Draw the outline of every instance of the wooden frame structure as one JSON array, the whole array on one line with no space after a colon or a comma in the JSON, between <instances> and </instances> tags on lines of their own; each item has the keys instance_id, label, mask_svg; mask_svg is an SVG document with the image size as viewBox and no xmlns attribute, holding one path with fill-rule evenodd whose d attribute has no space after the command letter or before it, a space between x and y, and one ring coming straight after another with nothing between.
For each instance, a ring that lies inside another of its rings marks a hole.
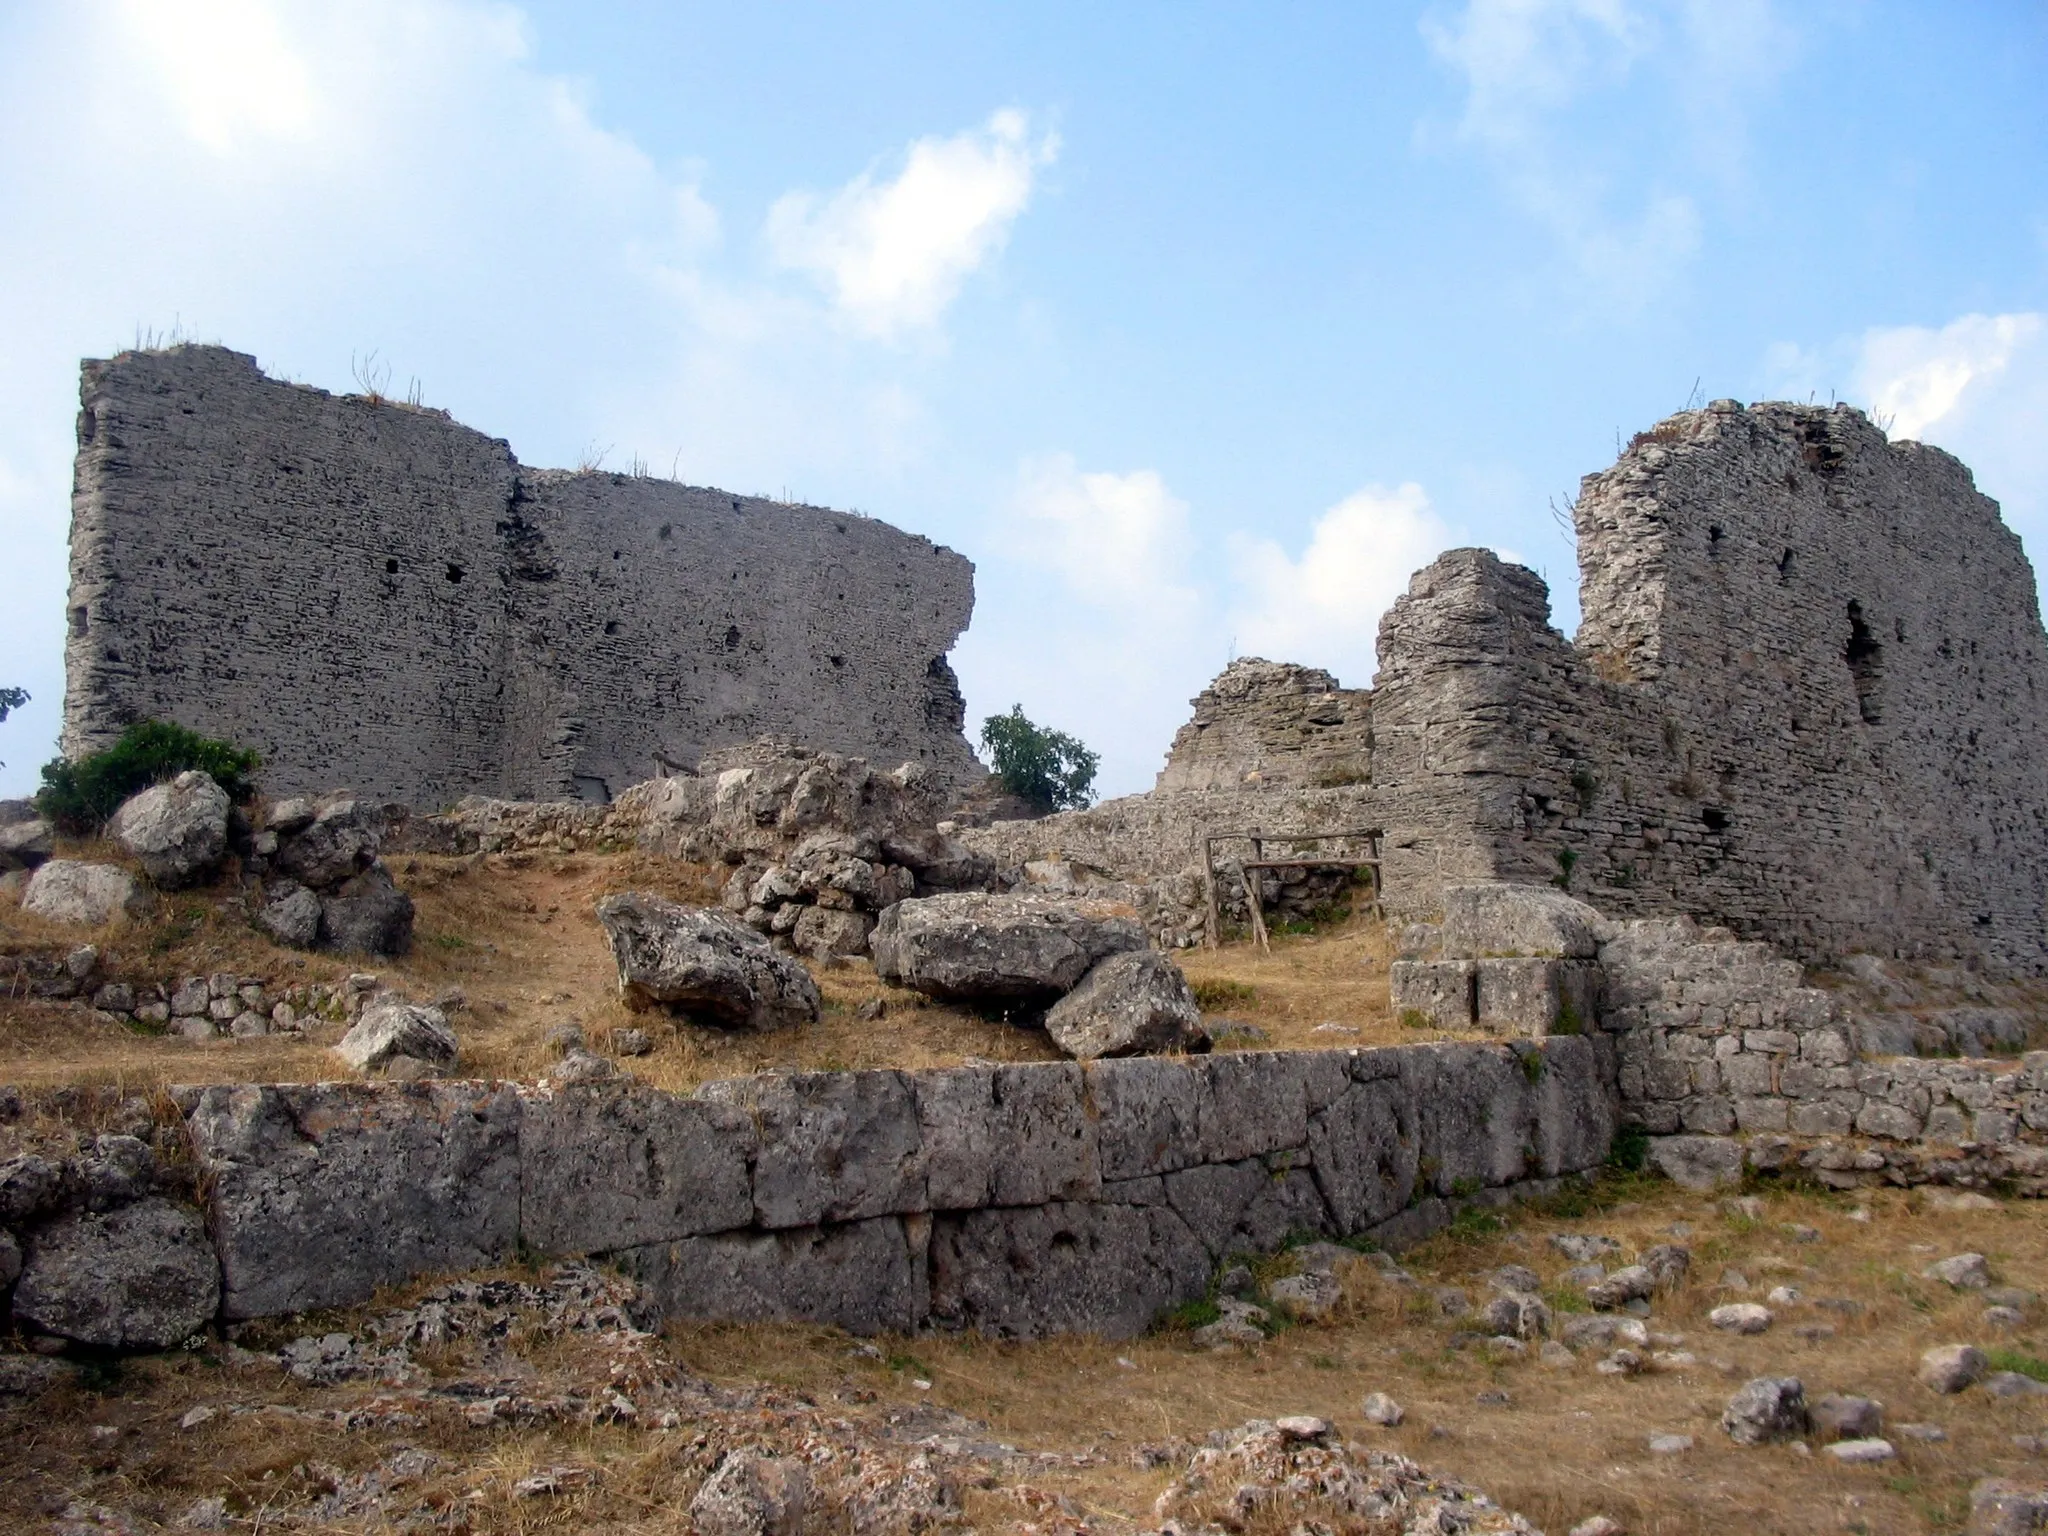
<instances>
[{"instance_id":1,"label":"wooden frame structure","mask_svg":"<svg viewBox=\"0 0 2048 1536\"><path fill-rule=\"evenodd\" d=\"M1220 947L1220 909L1214 856L1218 842L1249 841L1252 857L1240 864L1254 938L1262 951L1269 951L1270 945L1262 914L1262 895L1255 872L1267 870L1342 867L1371 870L1374 908L1381 911L1381 855L1382 829L1370 829L1330 832L1263 832L1256 828L1245 831L1214 831L1204 834L1202 870L1206 905L1205 948ZM1364 840L1371 851L1366 858L1316 853L1286 858L1266 858L1265 845L1269 842L1288 844L1342 842Z\"/></svg>"}]
</instances>

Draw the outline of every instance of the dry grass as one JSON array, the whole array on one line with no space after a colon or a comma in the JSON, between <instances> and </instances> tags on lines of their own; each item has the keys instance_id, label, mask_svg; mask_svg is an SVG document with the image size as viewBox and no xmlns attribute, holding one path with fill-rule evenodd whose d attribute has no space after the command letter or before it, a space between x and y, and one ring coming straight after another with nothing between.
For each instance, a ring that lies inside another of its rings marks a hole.
<instances>
[{"instance_id":1,"label":"dry grass","mask_svg":"<svg viewBox=\"0 0 2048 1536\"><path fill-rule=\"evenodd\" d=\"M1992 1212L1941 1213L1889 1190L1859 1201L1789 1190L1768 1193L1763 1221L1733 1219L1714 1201L1642 1180L1606 1185L1606 1208L1578 1215L1516 1211L1501 1230L1445 1234L1403 1258L1423 1289L1392 1286L1362 1263L1349 1272L1345 1310L1334 1322L1286 1328L1255 1353L1204 1353L1175 1331L1119 1343L1075 1338L1027 1344L948 1336L880 1339L877 1359L836 1330L804 1326L673 1326L666 1349L688 1371L734 1387L762 1384L856 1418L930 1403L987 1423L993 1436L1042 1458L1020 1496L1014 1469L968 1498L976 1529L1016 1530L1047 1497L1063 1498L1110 1530L1142 1521L1174 1470L1133 1460L1141 1446L1193 1441L1249 1418L1310 1411L1333 1419L1351 1440L1393 1450L1482 1488L1555 1535L1595 1512L1618 1518L1633 1536L1961 1530L1971 1483L1986 1475L2041 1479L2043 1463L2013 1447L2012 1436L2042 1432L2048 1399L1939 1398L1913 1380L1916 1357L1931 1344L1968 1340L2048 1356L2038 1307L2017 1336L1989 1339L1979 1320L1982 1301L1916 1277L1930 1260L1964 1249L1986 1252L2003 1284L2048 1273L2048 1231L2036 1206L2013 1201ZM287 1420L221 1419L188 1433L175 1425L193 1403L255 1398L312 1407L363 1403L376 1388L305 1389L223 1372L208 1357L177 1354L139 1362L101 1393L62 1391L3 1427L10 1455L0 1459L0 1515L47 1517L59 1495L121 1506L137 1496L175 1502L235 1489L251 1508L284 1491L304 1462L360 1471L407 1442L442 1455L433 1497L477 1531L683 1530L683 1502L703 1469L690 1455L697 1424L666 1436L626 1428L474 1429L438 1418L405 1430L334 1431ZM1483 1301L1486 1271L1507 1262L1530 1265L1552 1283L1565 1264L1543 1240L1557 1230L1609 1233L1633 1251L1672 1238L1677 1223L1695 1256L1690 1282L1658 1303L1651 1329L1682 1333L1697 1366L1631 1378L1598 1376L1588 1354L1569 1372L1452 1345L1454 1324L1418 1302L1435 1285L1457 1285ZM1796 1373L1812 1398L1832 1389L1880 1398L1899 1458L1886 1466L1841 1467L1816 1447L1735 1448L1716 1424L1722 1405L1744 1378ZM1781 1308L1772 1332L1754 1339L1720 1336L1705 1323L1723 1267L1745 1270L1755 1299L1772 1284L1796 1284L1809 1300ZM599 1468L600 1483L567 1499L517 1501L507 1491L518 1476L557 1463ZM511 1371L539 1384L575 1367L573 1341L526 1348ZM1401 1428L1376 1430L1358 1417L1362 1396L1387 1391L1408 1409ZM1655 1457L1645 1443L1654 1431L1693 1435L1690 1452ZM1927 1445L1895 1434L1906 1421L1940 1423L1950 1439ZM1801 1340L1795 1328L1825 1320L1834 1336ZM1855 1318L1813 1305L1823 1299L1859 1302ZM320 1331L344 1319L320 1318L272 1333ZM1818 1242L1796 1241L1789 1223L1818 1228ZM93 1440L94 1424L120 1429L110 1444ZM1505 1404L1480 1405L1479 1392L1506 1392Z\"/></svg>"},{"instance_id":2,"label":"dry grass","mask_svg":"<svg viewBox=\"0 0 2048 1536\"><path fill-rule=\"evenodd\" d=\"M733 1034L625 1010L594 905L607 892L643 888L691 903L714 903L724 871L631 854L569 853L458 858L402 855L393 870L417 904L416 938L408 957L370 967L390 986L422 1000L459 986L468 1005L452 1019L463 1041L465 1075L531 1080L552 1063L543 1039L553 1026L574 1021L601 1050L615 1029L631 1026L653 1034L655 1051L628 1066L654 1086L676 1089L777 1066L835 1069L956 1065L968 1060L1048 1060L1059 1054L1041 1034L881 984L864 960L815 970L826 1005L816 1024L768 1035ZM1440 1037L1397 1027L1386 1009L1388 940L1382 923L1365 915L1318 934L1275 937L1270 955L1244 944L1176 956L1205 997L1205 1011L1254 1023L1270 1037L1225 1047L1324 1048ZM138 1033L71 1007L0 998L0 1081L27 1087L101 1083L142 1090L177 1083L316 1080L337 1075L331 1048L342 1026L316 1023L305 1036L196 1042ZM87 936L102 947L110 973L143 985L226 970L277 985L338 981L361 963L282 950L221 904L227 888L166 896L148 920L91 935L39 921L11 906L0 912L0 945L66 950ZM882 1020L860 1019L860 1006L879 997L886 1005Z\"/></svg>"}]
</instances>

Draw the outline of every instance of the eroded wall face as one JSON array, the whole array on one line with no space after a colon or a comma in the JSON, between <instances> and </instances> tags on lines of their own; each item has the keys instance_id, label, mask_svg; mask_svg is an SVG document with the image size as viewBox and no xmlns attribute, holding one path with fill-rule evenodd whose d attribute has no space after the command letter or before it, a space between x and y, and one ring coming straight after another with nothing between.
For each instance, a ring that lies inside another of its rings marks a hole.
<instances>
[{"instance_id":1,"label":"eroded wall face","mask_svg":"<svg viewBox=\"0 0 2048 1536\"><path fill-rule=\"evenodd\" d=\"M1193 702L1193 716L1176 735L1156 786L1159 791L1329 788L1370 782L1373 750L1371 693L1360 689L1342 689L1327 670L1242 657L1232 662Z\"/></svg>"},{"instance_id":2,"label":"eroded wall face","mask_svg":"<svg viewBox=\"0 0 2048 1536\"><path fill-rule=\"evenodd\" d=\"M245 355L186 346L86 365L74 497L64 750L72 755L107 745L133 719L164 718L256 747L275 794L345 785L363 794L430 807L470 794L598 798L763 733L884 761L920 760L954 781L974 773L957 686L944 658L972 614L972 566L957 554L869 519L622 475L537 472L521 468L506 446L434 413L268 381Z\"/></svg>"},{"instance_id":3,"label":"eroded wall face","mask_svg":"<svg viewBox=\"0 0 2048 1536\"><path fill-rule=\"evenodd\" d=\"M1690 913L1819 959L1861 949L2033 971L2048 963L2048 780L2037 700L2048 668L2031 571L2014 536L1955 459L1917 444L1891 444L1855 411L1731 404L1676 417L1640 438L1613 469L1587 479L1578 507L1585 619L1576 647L1550 629L1541 581L1478 551L1454 551L1423 571L1383 623L1375 708L1392 895L1421 907L1445 879L1487 876L1563 882L1617 914Z\"/></svg>"}]
</instances>

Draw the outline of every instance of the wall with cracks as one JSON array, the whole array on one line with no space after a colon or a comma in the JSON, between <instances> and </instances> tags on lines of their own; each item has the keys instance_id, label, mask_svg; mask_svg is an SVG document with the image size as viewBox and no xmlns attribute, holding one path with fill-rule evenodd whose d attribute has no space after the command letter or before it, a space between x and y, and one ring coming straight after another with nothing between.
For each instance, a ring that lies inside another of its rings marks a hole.
<instances>
[{"instance_id":1,"label":"wall with cracks","mask_svg":"<svg viewBox=\"0 0 2048 1536\"><path fill-rule=\"evenodd\" d=\"M182 1090L229 1321L356 1303L415 1275L490 1266L518 1255L599 1255L637 1277L666 1316L734 1320L809 1319L863 1332L946 1328L1025 1338L1065 1332L1135 1335L1176 1305L1201 1297L1227 1254L1273 1252L1295 1233L1410 1241L1446 1224L1459 1200L1498 1200L1600 1165L1616 1127L1613 1052L1603 1040L1574 1037L1513 1046L1468 1044L855 1073L778 1073L710 1085L690 1098L631 1086L537 1088L476 1082L243 1086Z\"/></svg>"},{"instance_id":2,"label":"wall with cracks","mask_svg":"<svg viewBox=\"0 0 2048 1536\"><path fill-rule=\"evenodd\" d=\"M215 347L181 346L84 364L73 499L64 750L74 756L105 746L136 718L160 717L258 748L271 793L312 792L342 783L371 798L434 808L472 792L528 799L599 798L696 762L708 751L775 733L886 764L919 760L952 783L979 776L961 728L965 708L946 656L972 614L973 566L959 554L865 517L625 474L537 471L519 465L507 445L430 410L268 380L251 357Z\"/></svg>"}]
</instances>

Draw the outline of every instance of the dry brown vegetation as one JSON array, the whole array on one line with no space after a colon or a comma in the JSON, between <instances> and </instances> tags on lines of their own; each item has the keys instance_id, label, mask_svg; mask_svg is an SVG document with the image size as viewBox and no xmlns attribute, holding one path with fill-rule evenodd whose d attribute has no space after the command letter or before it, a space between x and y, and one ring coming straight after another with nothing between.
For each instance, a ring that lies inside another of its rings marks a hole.
<instances>
[{"instance_id":1,"label":"dry brown vegetation","mask_svg":"<svg viewBox=\"0 0 2048 1536\"><path fill-rule=\"evenodd\" d=\"M1969 1340L2036 1360L2048 1352L2037 1307L2017 1334L1987 1337L1980 1298L1918 1277L1928 1261L1964 1249L1987 1253L1999 1282L2024 1284L2048 1266L2047 1230L2030 1203L1951 1213L1897 1191L1843 1197L1793 1189L1767 1191L1760 1221L1662 1184L1618 1176L1584 1208L1512 1211L1498 1230L1468 1225L1402 1257L1418 1286L1393 1284L1364 1262L1349 1270L1345 1306L1335 1321L1287 1327L1255 1352L1206 1353L1173 1327L1134 1341L1003 1342L951 1335L879 1340L873 1352L834 1330L799 1326L677 1326L665 1335L665 1350L686 1371L730 1387L766 1384L780 1400L879 1423L889 1412L951 1410L1038 1459L1006 1463L966 1500L975 1529L1078 1529L1044 1520L1060 1501L1107 1532L1142 1523L1192 1441L1250 1418L1307 1412L1331 1418L1353 1442L1393 1450L1481 1488L1556 1535L1592 1513L1606 1513L1636 1536L1961 1530L1971 1483L1987 1474L2039 1478L2043 1464L2012 1438L2043 1433L2048 1398L1938 1397L1913 1379L1918 1354L1932 1344ZM308 1497L294 1469L312 1460L361 1471L408 1443L434 1449L444 1464L406 1498L438 1503L456 1529L683 1531L707 1421L664 1432L622 1426L476 1429L447 1414L410 1427L346 1431L255 1415L179 1430L191 1407L240 1401L348 1408L377 1400L381 1388L296 1388L271 1369L228 1371L211 1351L142 1360L94 1390L63 1389L4 1426L11 1453L0 1465L0 1515L27 1522L73 1502L180 1509L198 1497L224 1494L244 1519L268 1503L283 1515ZM1439 1316L1430 1289L1454 1284L1483 1301L1486 1272L1505 1262L1536 1267L1552 1289L1565 1263L1544 1240L1558 1230L1609 1233L1631 1250L1680 1239L1695 1256L1689 1282L1659 1302L1650 1328L1681 1334L1697 1364L1631 1378L1597 1375L1590 1352L1565 1371L1454 1340L1459 1321ZM1816 1445L1738 1449L1717 1426L1721 1406L1744 1378L1795 1373L1812 1397L1834 1390L1878 1397L1899 1458L1885 1466L1843 1467ZM1803 1291L1762 1337L1723 1337L1706 1324L1726 1267L1745 1271L1753 1300L1778 1283ZM566 1498L518 1501L509 1487L537 1467L596 1468L598 1481ZM538 1391L581 1368L573 1341L532 1347L509 1369ZM1399 1429L1376 1429L1361 1420L1359 1402L1368 1391L1389 1392L1408 1410ZM304 1320L244 1336L251 1345L350 1323L347 1316ZM1659 1431L1693 1436L1691 1450L1654 1456L1646 1439ZM1949 1438L1927 1444L1896 1434L1901 1422L1938 1423ZM756 1434L772 1442L771 1414L760 1412Z\"/></svg>"},{"instance_id":2,"label":"dry brown vegetation","mask_svg":"<svg viewBox=\"0 0 2048 1536\"><path fill-rule=\"evenodd\" d=\"M775 1066L835 1069L953 1065L968 1060L1054 1060L1058 1054L1042 1034L885 986L863 960L815 970L826 1006L815 1025L761 1036L731 1034L625 1010L594 905L607 892L640 888L695 903L713 903L724 871L631 854L573 853L470 857L398 856L393 870L417 905L415 944L403 960L373 965L275 947L215 890L165 896L150 919L91 935L41 922L10 904L0 909L0 947L40 945L60 952L88 937L104 949L112 973L144 985L227 970L274 984L339 980L361 965L396 990L423 1001L459 987L466 1001L451 1019L463 1042L465 1075L533 1079L553 1061L544 1039L553 1026L575 1021L600 1050L614 1029L630 1026L652 1033L656 1049L627 1066L655 1086L678 1089ZM1396 1027L1387 1010L1387 938L1379 921L1363 916L1321 933L1275 937L1270 955L1246 944L1177 956L1211 1013L1251 1023L1267 1037L1232 1040L1226 1047L1312 1048L1432 1037ZM77 1007L0 998L0 1081L35 1088L66 1083L112 1083L139 1089L178 1083L313 1080L337 1075L330 1048L342 1028L316 1024L305 1036L199 1042L136 1033ZM877 997L887 1005L882 1020L861 1019L858 1008Z\"/></svg>"}]
</instances>

